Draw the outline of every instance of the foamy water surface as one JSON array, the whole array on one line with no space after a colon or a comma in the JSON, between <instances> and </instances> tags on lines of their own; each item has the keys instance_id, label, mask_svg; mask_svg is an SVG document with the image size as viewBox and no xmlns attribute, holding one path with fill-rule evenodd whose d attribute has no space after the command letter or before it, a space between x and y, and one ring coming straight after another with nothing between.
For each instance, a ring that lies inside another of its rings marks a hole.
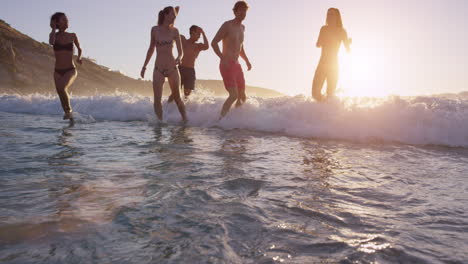
<instances>
[{"instance_id":1,"label":"foamy water surface","mask_svg":"<svg viewBox=\"0 0 468 264\"><path fill-rule=\"evenodd\" d=\"M468 147L468 100L458 100L430 97L421 97L403 98L397 97L348 99L326 103L316 103L303 96L272 98L268 99L253 97L242 108L234 108L228 116L220 122L217 122L220 110L225 98L194 94L186 104L189 121L188 126L207 127L217 126L226 129L247 129L255 131L278 133L290 136L309 137L325 139L338 139L359 142L379 141L426 145L440 145L456 147ZM88 123L92 120L103 121L155 121L151 98L124 94L108 96L72 97L72 106ZM58 115L62 113L60 105L55 96L32 95L28 96L10 95L0 95L0 111L14 113L24 113L44 115ZM164 103L165 122L176 123L181 120L175 104Z\"/></svg>"}]
</instances>

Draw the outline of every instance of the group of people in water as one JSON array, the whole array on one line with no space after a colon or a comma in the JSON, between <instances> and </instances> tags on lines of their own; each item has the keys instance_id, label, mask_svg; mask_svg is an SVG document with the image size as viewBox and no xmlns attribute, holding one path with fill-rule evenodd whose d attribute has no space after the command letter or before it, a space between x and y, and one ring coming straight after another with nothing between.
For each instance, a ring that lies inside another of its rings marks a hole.
<instances>
[{"instance_id":1,"label":"group of people in water","mask_svg":"<svg viewBox=\"0 0 468 264\"><path fill-rule=\"evenodd\" d=\"M155 50L157 54L153 74L154 110L158 119L163 121L162 101L162 89L167 77L171 92L168 101L176 103L183 121L187 121L185 106L180 94L180 87L183 87L184 95L189 96L195 87L196 76L195 69L195 62L200 52L209 49L208 40L202 28L195 25L190 28L190 35L188 39L181 35L174 24L180 8L169 6L159 12L157 25L151 28L151 39L145 60L141 72L141 77L144 78L147 66ZM244 48L244 37L245 27L242 23L246 17L249 7L246 1L237 1L233 8L234 18L225 22L219 29L211 43L211 47L220 60L219 68L225 88L229 94L221 109L220 118L224 117L236 101L236 106L242 105L246 100L244 72L239 62L239 57L245 61L247 70L251 70L252 66ZM315 100L322 101L334 95L338 78L338 52L342 42L348 51L351 43L343 26L340 11L335 8L329 8L327 14L326 25L321 28L316 46L322 49L321 55L312 84L312 95ZM53 47L56 59L54 77L55 84L64 112L64 119L73 119L68 89L77 77L77 72L73 59L75 45L78 51L77 63L82 64L82 51L76 34L66 32L68 25L68 18L64 13L58 12L51 17L50 25L52 29L49 38L49 42ZM327 84L327 97L322 95L321 91L325 80ZM174 42L177 49L177 57L173 55ZM204 43L197 43L202 35ZM222 41L222 50L218 45Z\"/></svg>"}]
</instances>

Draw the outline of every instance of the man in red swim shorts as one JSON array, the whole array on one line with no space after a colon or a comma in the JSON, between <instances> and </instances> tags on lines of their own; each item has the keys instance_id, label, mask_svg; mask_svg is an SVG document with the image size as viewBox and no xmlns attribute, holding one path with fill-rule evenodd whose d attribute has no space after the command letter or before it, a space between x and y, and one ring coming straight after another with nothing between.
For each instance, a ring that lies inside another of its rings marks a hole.
<instances>
[{"instance_id":1,"label":"man in red swim shorts","mask_svg":"<svg viewBox=\"0 0 468 264\"><path fill-rule=\"evenodd\" d=\"M238 1L234 6L233 10L235 18L224 23L218 31L211 43L214 51L220 59L220 70L226 90L228 91L229 95L224 104L221 111L221 118L225 116L234 102L237 100L236 105L240 105L246 101L245 88L245 80L242 68L238 61L239 56L245 61L248 69L250 71L252 67L245 52L243 43L245 27L242 23L246 16L247 11L249 7L245 1ZM218 44L221 40L223 44L223 48L221 53Z\"/></svg>"}]
</instances>

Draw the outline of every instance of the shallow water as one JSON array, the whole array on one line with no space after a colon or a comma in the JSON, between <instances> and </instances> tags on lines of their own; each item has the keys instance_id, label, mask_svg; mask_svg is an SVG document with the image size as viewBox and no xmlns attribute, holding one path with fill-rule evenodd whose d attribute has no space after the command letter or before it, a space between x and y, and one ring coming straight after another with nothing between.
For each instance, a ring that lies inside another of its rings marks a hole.
<instances>
[{"instance_id":1,"label":"shallow water","mask_svg":"<svg viewBox=\"0 0 468 264\"><path fill-rule=\"evenodd\" d=\"M54 115L36 115L0 112L0 262L5 263L336 263L468 263L468 186L466 172L468 161L468 149L397 144L310 139L248 130L185 126L174 124L152 124L145 121L119 121L79 122L72 127Z\"/></svg>"},{"instance_id":2,"label":"shallow water","mask_svg":"<svg viewBox=\"0 0 468 264\"><path fill-rule=\"evenodd\" d=\"M196 90L186 103L189 126L204 127L216 126L225 129L245 129L262 132L278 133L283 135L310 138L347 140L353 142L389 142L418 145L432 145L468 148L468 100L461 98L457 100L433 97L418 97L402 98L398 97L374 98L346 98L342 100L335 100L325 103L317 103L304 96L271 98L250 97L242 107L232 109L224 119L217 123L219 113L225 99L204 94L202 90ZM147 97L124 94L78 97L73 96L71 101L74 111L81 113L81 122L88 123L95 121L144 121L156 124L152 101ZM63 112L56 96L32 95L0 95L0 112L48 115L59 115ZM174 103L168 105L164 99L164 121L173 124L179 122L181 118Z\"/></svg>"}]
</instances>

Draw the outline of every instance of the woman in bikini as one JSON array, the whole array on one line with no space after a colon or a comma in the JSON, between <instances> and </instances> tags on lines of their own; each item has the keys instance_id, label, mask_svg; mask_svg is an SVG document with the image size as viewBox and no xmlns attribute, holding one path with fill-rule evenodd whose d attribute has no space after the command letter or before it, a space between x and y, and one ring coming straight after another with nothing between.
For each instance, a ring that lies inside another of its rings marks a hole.
<instances>
[{"instance_id":1,"label":"woman in bikini","mask_svg":"<svg viewBox=\"0 0 468 264\"><path fill-rule=\"evenodd\" d=\"M183 55L182 47L179 32L174 26L174 22L179 10L179 7L168 6L159 12L158 25L153 27L151 30L151 41L147 53L146 59L141 71L141 77L144 78L146 67L152 56L155 48L157 53L153 76L154 104L154 110L159 120L163 121L162 105L161 103L163 86L166 78L168 79L172 94L184 122L187 121L184 103L181 99L179 90L180 82L180 75L177 66L180 62ZM172 51L174 42L176 43L178 54L177 58L174 58Z\"/></svg>"},{"instance_id":2,"label":"woman in bikini","mask_svg":"<svg viewBox=\"0 0 468 264\"><path fill-rule=\"evenodd\" d=\"M315 100L319 102L325 100L321 92L325 79L327 82L327 97L332 97L334 95L337 84L339 67L338 69L338 52L342 42L349 53L351 41L348 37L346 31L343 27L340 11L335 8L329 8L327 14L326 25L321 28L318 40L316 46L322 49L320 60L315 73L312 88L312 95Z\"/></svg>"},{"instance_id":3,"label":"woman in bikini","mask_svg":"<svg viewBox=\"0 0 468 264\"><path fill-rule=\"evenodd\" d=\"M58 12L51 16L50 24L52 31L49 36L49 42L53 47L56 61L55 64L54 79L57 93L58 93L64 113L64 120L68 119L73 120L72 112L69 95L67 90L75 80L77 76L77 72L73 61L74 49L74 44L77 48L78 52L77 62L82 65L82 58L81 60L82 51L77 37L75 33L66 32L68 25L68 18L64 13Z\"/></svg>"}]
</instances>

